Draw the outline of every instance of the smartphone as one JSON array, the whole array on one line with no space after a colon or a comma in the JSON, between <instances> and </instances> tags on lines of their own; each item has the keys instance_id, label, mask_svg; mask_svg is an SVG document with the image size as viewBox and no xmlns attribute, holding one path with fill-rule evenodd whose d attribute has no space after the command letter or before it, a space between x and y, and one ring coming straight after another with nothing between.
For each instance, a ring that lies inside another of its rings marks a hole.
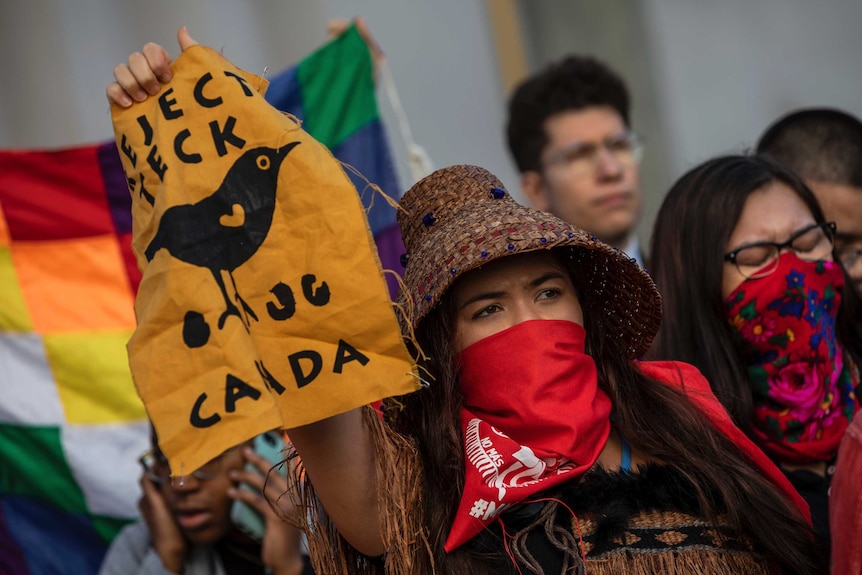
<instances>
[{"instance_id":1,"label":"smartphone","mask_svg":"<svg viewBox=\"0 0 862 575\"><path fill-rule=\"evenodd\" d=\"M265 521L262 515L258 511L242 501L234 500L231 511L231 520L238 528L250 537L258 541L262 541L265 527ZM263 457L273 465L280 463L284 460L285 456L283 452L284 443L280 435L273 430L259 435L253 439L252 446L255 452ZM252 463L247 463L245 469L254 473L261 473ZM239 488L251 491L256 491L250 486L244 483ZM276 473L281 471L272 471Z\"/></svg>"}]
</instances>

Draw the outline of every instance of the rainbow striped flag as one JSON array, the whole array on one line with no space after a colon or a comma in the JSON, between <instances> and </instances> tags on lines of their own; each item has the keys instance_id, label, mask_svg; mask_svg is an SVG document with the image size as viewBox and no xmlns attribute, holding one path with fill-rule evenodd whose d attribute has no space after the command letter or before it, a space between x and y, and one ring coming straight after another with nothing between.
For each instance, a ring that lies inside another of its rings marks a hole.
<instances>
[{"instance_id":1,"label":"rainbow striped flag","mask_svg":"<svg viewBox=\"0 0 862 575\"><path fill-rule=\"evenodd\" d=\"M0 404L0 531L0 574L94 573L108 544L120 527L137 515L137 458L149 444L145 412L132 384L124 347L135 326L133 299L140 276L130 250L130 199L115 146L111 143L54 152L5 152L0 155L0 379L3 383Z\"/></svg>"},{"instance_id":2,"label":"rainbow striped flag","mask_svg":"<svg viewBox=\"0 0 862 575\"><path fill-rule=\"evenodd\" d=\"M150 444L145 411L131 381L125 346L135 326L133 303L140 277L131 249L131 199L114 142L54 151L0 151L0 395L0 575L96 574L107 546L120 528L137 517L139 467L136 460ZM276 107L304 119L304 129L396 199L398 187L375 96L371 55L354 27L272 80L267 99ZM365 181L353 178L366 206L384 268L400 270L399 257L404 251L395 221L395 210L365 189Z\"/></svg>"}]
</instances>

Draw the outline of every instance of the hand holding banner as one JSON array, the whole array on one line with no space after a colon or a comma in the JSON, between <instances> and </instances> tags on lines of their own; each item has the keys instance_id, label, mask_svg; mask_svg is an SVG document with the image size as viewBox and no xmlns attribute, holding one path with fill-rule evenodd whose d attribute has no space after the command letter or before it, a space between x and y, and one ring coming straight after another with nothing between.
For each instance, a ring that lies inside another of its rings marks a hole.
<instances>
[{"instance_id":1,"label":"hand holding banner","mask_svg":"<svg viewBox=\"0 0 862 575\"><path fill-rule=\"evenodd\" d=\"M416 370L404 346L362 206L351 182L327 149L263 100L264 80L239 70L211 49L194 45L172 64L173 78L157 96L126 109L113 106L114 130L133 200L133 249L143 274L135 306L138 326L128 346L133 377L176 476L188 473L231 446L271 428L305 425L391 395L409 393L417 388Z\"/></svg>"}]
</instances>

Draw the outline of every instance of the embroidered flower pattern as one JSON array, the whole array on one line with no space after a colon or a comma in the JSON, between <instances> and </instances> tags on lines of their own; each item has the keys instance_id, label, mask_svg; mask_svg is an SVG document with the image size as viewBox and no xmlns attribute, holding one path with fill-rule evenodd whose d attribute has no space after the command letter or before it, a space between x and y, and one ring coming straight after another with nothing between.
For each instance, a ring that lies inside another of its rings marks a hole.
<instances>
[{"instance_id":1,"label":"embroidered flower pattern","mask_svg":"<svg viewBox=\"0 0 862 575\"><path fill-rule=\"evenodd\" d=\"M837 425L843 430L855 412L854 388L858 378L857 369L845 357L835 337L836 312L840 303L841 271L833 262L804 262L786 255L773 276L757 280L746 280L726 301L727 316L730 324L742 341L752 386L755 410L755 428L766 444L802 444L840 437L833 428Z\"/></svg>"},{"instance_id":2,"label":"embroidered flower pattern","mask_svg":"<svg viewBox=\"0 0 862 575\"><path fill-rule=\"evenodd\" d=\"M741 327L741 331L746 340L751 341L756 344L766 344L773 335L777 324L775 320L766 316L759 316L748 322L742 322Z\"/></svg>"}]
</instances>

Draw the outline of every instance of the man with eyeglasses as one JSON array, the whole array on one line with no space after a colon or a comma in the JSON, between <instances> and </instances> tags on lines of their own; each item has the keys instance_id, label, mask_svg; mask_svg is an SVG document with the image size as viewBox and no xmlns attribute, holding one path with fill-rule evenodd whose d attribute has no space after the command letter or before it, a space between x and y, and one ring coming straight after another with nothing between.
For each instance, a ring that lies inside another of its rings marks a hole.
<instances>
[{"instance_id":1,"label":"man with eyeglasses","mask_svg":"<svg viewBox=\"0 0 862 575\"><path fill-rule=\"evenodd\" d=\"M629 93L621 78L601 62L589 57L570 56L549 66L517 87L510 100L507 134L509 148L521 174L522 191L532 204L592 233L600 240L622 250L643 265L643 258L635 232L641 206L641 194L638 168L642 150L642 144L629 126Z\"/></svg>"},{"instance_id":2,"label":"man with eyeglasses","mask_svg":"<svg viewBox=\"0 0 862 575\"><path fill-rule=\"evenodd\" d=\"M287 490L286 479L278 472L269 473L272 463L253 450L250 440L228 450L198 469L181 477L171 477L167 459L159 448L157 438L153 431L151 451L140 458L143 469L141 484L143 494L139 504L143 521L125 527L109 548L100 570L100 575L209 575L256 574L295 575L311 572L301 553L301 533L280 518L267 500L286 505L290 498L281 497ZM257 541L239 529L232 519L231 510L237 500L243 501L263 516L266 525L261 541ZM244 482L253 489L239 489ZM280 513L289 513L293 509L281 509ZM249 462L256 470L244 468Z\"/></svg>"},{"instance_id":3,"label":"man with eyeglasses","mask_svg":"<svg viewBox=\"0 0 862 575\"><path fill-rule=\"evenodd\" d=\"M838 257L853 281L856 292L862 295L862 122L848 113L833 109L813 108L795 111L775 122L761 137L757 145L757 154L771 156L786 165L800 176L816 195L827 219L836 221L835 246Z\"/></svg>"}]
</instances>

